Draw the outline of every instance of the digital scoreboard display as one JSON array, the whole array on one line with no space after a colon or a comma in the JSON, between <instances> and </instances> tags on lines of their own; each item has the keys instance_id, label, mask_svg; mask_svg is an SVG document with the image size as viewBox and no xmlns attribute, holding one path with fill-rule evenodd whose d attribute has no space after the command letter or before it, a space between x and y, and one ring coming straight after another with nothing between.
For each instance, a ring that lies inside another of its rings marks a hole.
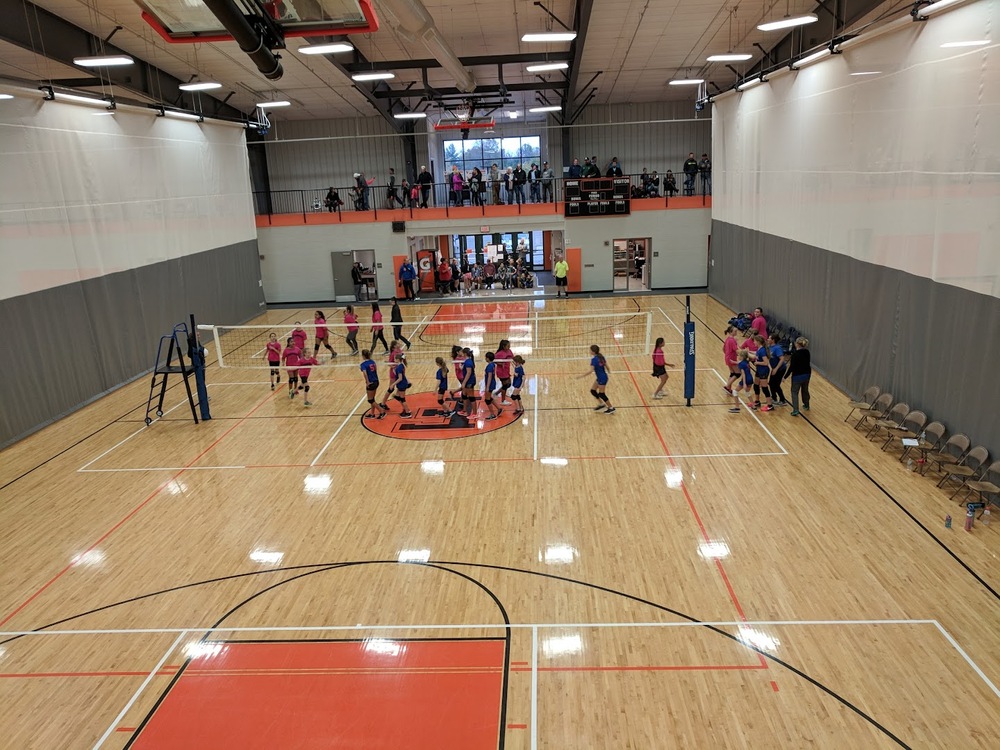
<instances>
[{"instance_id":1,"label":"digital scoreboard display","mask_svg":"<svg viewBox=\"0 0 1000 750\"><path fill-rule=\"evenodd\" d=\"M603 177L601 178L575 178L564 180L564 217L585 217L630 214L630 177Z\"/></svg>"}]
</instances>

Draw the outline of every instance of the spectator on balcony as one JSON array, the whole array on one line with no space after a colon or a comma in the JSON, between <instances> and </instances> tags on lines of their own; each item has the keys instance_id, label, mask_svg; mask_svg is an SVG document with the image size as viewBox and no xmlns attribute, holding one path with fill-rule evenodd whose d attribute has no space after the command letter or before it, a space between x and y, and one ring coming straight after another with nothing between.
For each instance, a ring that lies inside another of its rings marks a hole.
<instances>
[{"instance_id":1,"label":"spectator on balcony","mask_svg":"<svg viewBox=\"0 0 1000 750\"><path fill-rule=\"evenodd\" d=\"M386 198L389 209L394 209L397 202L402 207L404 202L400 200L396 185L396 178L394 168L389 167L389 177L388 175Z\"/></svg>"},{"instance_id":2,"label":"spectator on balcony","mask_svg":"<svg viewBox=\"0 0 1000 750\"><path fill-rule=\"evenodd\" d=\"M584 178L590 177L591 168L590 159L589 157L585 157L584 164L582 168L580 176Z\"/></svg>"},{"instance_id":3,"label":"spectator on balcony","mask_svg":"<svg viewBox=\"0 0 1000 750\"><path fill-rule=\"evenodd\" d=\"M514 203L513 196L514 192L513 171L512 167L507 167L506 170L502 176L502 180L504 187L504 195L506 204L510 205Z\"/></svg>"},{"instance_id":4,"label":"spectator on balcony","mask_svg":"<svg viewBox=\"0 0 1000 750\"><path fill-rule=\"evenodd\" d=\"M453 165L449 178L450 196L455 206L460 206L464 204L463 196L464 184L463 176L456 165Z\"/></svg>"},{"instance_id":5,"label":"spectator on balcony","mask_svg":"<svg viewBox=\"0 0 1000 750\"><path fill-rule=\"evenodd\" d=\"M702 158L698 165L701 177L702 195L710 195L712 192L712 184L711 173L712 165L707 153L703 153Z\"/></svg>"},{"instance_id":6,"label":"spectator on balcony","mask_svg":"<svg viewBox=\"0 0 1000 750\"><path fill-rule=\"evenodd\" d=\"M623 170L618 162L617 157L613 157L607 169L606 174L607 177L619 177L623 176Z\"/></svg>"},{"instance_id":7,"label":"spectator on balcony","mask_svg":"<svg viewBox=\"0 0 1000 750\"><path fill-rule=\"evenodd\" d=\"M553 190L554 184L554 172L545 160L541 171L542 191L542 200L545 202L551 202L555 199Z\"/></svg>"},{"instance_id":8,"label":"spectator on balcony","mask_svg":"<svg viewBox=\"0 0 1000 750\"><path fill-rule=\"evenodd\" d=\"M573 178L580 178L582 175L582 169L579 163L578 158L574 158L571 166L569 167L567 176L572 179Z\"/></svg>"},{"instance_id":9,"label":"spectator on balcony","mask_svg":"<svg viewBox=\"0 0 1000 750\"><path fill-rule=\"evenodd\" d=\"M492 197L492 201L493 205L503 205L503 201L501 198L501 187L503 183L502 176L497 164L493 163L490 168L489 175Z\"/></svg>"},{"instance_id":10,"label":"spectator on balcony","mask_svg":"<svg viewBox=\"0 0 1000 750\"><path fill-rule=\"evenodd\" d=\"M597 178L601 177L601 171L598 165L598 160L596 156L592 156L590 162L590 166L589 173L585 171L584 177Z\"/></svg>"},{"instance_id":11,"label":"spectator on balcony","mask_svg":"<svg viewBox=\"0 0 1000 750\"><path fill-rule=\"evenodd\" d=\"M656 198L660 197L660 178L655 168L649 178L647 189L647 197L652 198Z\"/></svg>"},{"instance_id":12,"label":"spectator on balcony","mask_svg":"<svg viewBox=\"0 0 1000 750\"><path fill-rule=\"evenodd\" d=\"M469 178L469 187L472 206L483 206L482 194L483 188L483 177L479 167L474 167Z\"/></svg>"},{"instance_id":13,"label":"spectator on balcony","mask_svg":"<svg viewBox=\"0 0 1000 750\"><path fill-rule=\"evenodd\" d=\"M401 207L406 207L408 204L412 209L413 205L410 201L410 193L411 187L407 179L404 177L401 181L400 191L401 193L401 199L400 201Z\"/></svg>"},{"instance_id":14,"label":"spectator on balcony","mask_svg":"<svg viewBox=\"0 0 1000 750\"><path fill-rule=\"evenodd\" d=\"M335 188L331 186L324 200L324 205L328 210L330 212L339 211L340 206L344 205L344 203L340 198L339 193Z\"/></svg>"},{"instance_id":15,"label":"spectator on balcony","mask_svg":"<svg viewBox=\"0 0 1000 750\"><path fill-rule=\"evenodd\" d=\"M525 203L524 186L527 181L527 175L520 162L513 171L512 178L514 189L514 196L515 202L519 205Z\"/></svg>"},{"instance_id":16,"label":"spectator on balcony","mask_svg":"<svg viewBox=\"0 0 1000 750\"><path fill-rule=\"evenodd\" d=\"M699 167L698 162L695 158L694 152L690 152L688 157L683 166L683 171L685 175L684 190L684 195L689 196L694 194L694 188L695 178L699 171Z\"/></svg>"},{"instance_id":17,"label":"spectator on balcony","mask_svg":"<svg viewBox=\"0 0 1000 750\"><path fill-rule=\"evenodd\" d=\"M421 171L418 176L417 183L419 184L421 199L420 208L428 208L428 200L433 182L433 178L426 166L421 166Z\"/></svg>"},{"instance_id":18,"label":"spectator on balcony","mask_svg":"<svg viewBox=\"0 0 1000 750\"><path fill-rule=\"evenodd\" d=\"M649 183L650 177L646 167L644 167L640 176L640 184L641 190L643 197L647 197L649 187Z\"/></svg>"},{"instance_id":19,"label":"spectator on balcony","mask_svg":"<svg viewBox=\"0 0 1000 750\"><path fill-rule=\"evenodd\" d=\"M533 203L539 203L540 201L541 173L536 163L532 163L528 173L529 195L529 201Z\"/></svg>"},{"instance_id":20,"label":"spectator on balcony","mask_svg":"<svg viewBox=\"0 0 1000 750\"><path fill-rule=\"evenodd\" d=\"M669 168L664 177L664 190L668 197L672 197L677 191L677 186L675 176Z\"/></svg>"}]
</instances>

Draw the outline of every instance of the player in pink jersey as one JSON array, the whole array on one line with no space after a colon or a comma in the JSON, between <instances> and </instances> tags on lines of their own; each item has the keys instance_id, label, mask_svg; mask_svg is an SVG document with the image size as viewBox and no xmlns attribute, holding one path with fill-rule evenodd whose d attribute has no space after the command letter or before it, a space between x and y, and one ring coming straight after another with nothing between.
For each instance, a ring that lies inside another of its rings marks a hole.
<instances>
[{"instance_id":1,"label":"player in pink jersey","mask_svg":"<svg viewBox=\"0 0 1000 750\"><path fill-rule=\"evenodd\" d=\"M295 344L299 349L301 354L306 351L306 344L308 336L305 330L301 326L301 322L297 321L295 324L296 328L290 334Z\"/></svg>"},{"instance_id":2,"label":"player in pink jersey","mask_svg":"<svg viewBox=\"0 0 1000 750\"><path fill-rule=\"evenodd\" d=\"M458 388L451 393L455 405L452 411L456 413L461 413L464 408L462 383L464 376L464 369L465 357L462 346L454 345L451 350L451 358Z\"/></svg>"},{"instance_id":3,"label":"player in pink jersey","mask_svg":"<svg viewBox=\"0 0 1000 750\"><path fill-rule=\"evenodd\" d=\"M652 399L660 399L664 397L663 390L669 377L666 367L674 367L675 365L666 362L663 350L663 346L665 342L664 338L660 337L655 340L654 349L652 355L652 366L653 364L652 377L659 377L659 383L656 389L652 395Z\"/></svg>"},{"instance_id":4,"label":"player in pink jersey","mask_svg":"<svg viewBox=\"0 0 1000 750\"><path fill-rule=\"evenodd\" d=\"M359 351L357 341L357 336L359 328L358 321L358 317L352 305L347 305L344 315L344 322L346 325L348 333L345 340L351 350L351 355L358 355Z\"/></svg>"},{"instance_id":5,"label":"player in pink jersey","mask_svg":"<svg viewBox=\"0 0 1000 750\"><path fill-rule=\"evenodd\" d=\"M301 348L296 346L293 338L289 337L281 356L282 362L285 365L288 376L289 390L289 398L294 398L297 390L298 382L298 365L301 353Z\"/></svg>"},{"instance_id":6,"label":"player in pink jersey","mask_svg":"<svg viewBox=\"0 0 1000 750\"><path fill-rule=\"evenodd\" d=\"M384 332L383 317L378 302L371 302L372 314L372 324L371 328L372 336L372 341L371 350L374 351L376 342L381 341L387 353L389 350L389 346L385 339Z\"/></svg>"},{"instance_id":7,"label":"player in pink jersey","mask_svg":"<svg viewBox=\"0 0 1000 750\"><path fill-rule=\"evenodd\" d=\"M387 360L389 375L389 385L385 394L379 405L384 409L388 410L387 400L394 394L396 388L397 374L396 363L402 351L402 346L399 341L393 340L390 345Z\"/></svg>"},{"instance_id":8,"label":"player in pink jersey","mask_svg":"<svg viewBox=\"0 0 1000 750\"><path fill-rule=\"evenodd\" d=\"M306 356L299 359L299 367L297 371L300 387L304 392L303 405L307 407L313 405L309 398L310 385L309 382L309 377L311 373L311 367L320 365L315 356Z\"/></svg>"},{"instance_id":9,"label":"player in pink jersey","mask_svg":"<svg viewBox=\"0 0 1000 750\"><path fill-rule=\"evenodd\" d=\"M740 377L737 354L739 348L735 338L735 334L737 330L735 326L729 325L725 331L726 338L724 343L723 350L725 364L729 372L729 379L723 387L727 394L732 395L732 389L733 385Z\"/></svg>"},{"instance_id":10,"label":"player in pink jersey","mask_svg":"<svg viewBox=\"0 0 1000 750\"><path fill-rule=\"evenodd\" d=\"M330 353L331 359L337 357L337 352L329 345L329 331L327 327L324 312L317 310L315 314L314 324L316 328L315 331L315 340L313 356L317 356L321 343Z\"/></svg>"},{"instance_id":11,"label":"player in pink jersey","mask_svg":"<svg viewBox=\"0 0 1000 750\"><path fill-rule=\"evenodd\" d=\"M510 367L514 355L510 347L510 342L504 339L499 342L497 350L494 355L495 369L495 376L500 382L500 389L494 392L498 394L503 393L501 401L503 405L511 405L507 398L507 390L511 384L511 372Z\"/></svg>"},{"instance_id":12,"label":"player in pink jersey","mask_svg":"<svg viewBox=\"0 0 1000 750\"><path fill-rule=\"evenodd\" d=\"M275 390L276 386L280 381L280 366L282 350L275 333L271 332L265 349L268 363L270 367L270 379L271 391Z\"/></svg>"}]
</instances>

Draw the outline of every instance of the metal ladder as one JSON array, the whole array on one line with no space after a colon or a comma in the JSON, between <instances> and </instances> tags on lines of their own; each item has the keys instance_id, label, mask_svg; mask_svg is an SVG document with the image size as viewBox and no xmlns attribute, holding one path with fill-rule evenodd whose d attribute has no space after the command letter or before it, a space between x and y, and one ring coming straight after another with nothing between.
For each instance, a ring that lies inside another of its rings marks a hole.
<instances>
[{"instance_id":1,"label":"metal ladder","mask_svg":"<svg viewBox=\"0 0 1000 750\"><path fill-rule=\"evenodd\" d=\"M189 380L194 371L190 363L185 363L184 354L190 334L185 323L176 324L171 333L160 337L151 383L144 422L148 426L153 422L152 413L158 418L163 416L163 407L169 375L182 375L193 420L197 424L199 420L195 407L195 402Z\"/></svg>"}]
</instances>

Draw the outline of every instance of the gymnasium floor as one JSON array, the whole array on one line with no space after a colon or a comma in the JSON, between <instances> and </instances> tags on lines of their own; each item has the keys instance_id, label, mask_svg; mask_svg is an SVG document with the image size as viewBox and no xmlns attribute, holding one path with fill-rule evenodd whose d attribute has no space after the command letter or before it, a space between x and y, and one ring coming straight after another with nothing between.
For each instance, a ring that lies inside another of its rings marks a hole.
<instances>
[{"instance_id":1,"label":"gymnasium floor","mask_svg":"<svg viewBox=\"0 0 1000 750\"><path fill-rule=\"evenodd\" d=\"M698 339L696 403L683 406L681 372L672 375L665 400L653 401L648 356L608 354L615 415L593 413L585 360L528 362L524 417L458 440L403 440L372 433L361 424L360 376L354 363L314 369L313 408L268 389L265 370L208 369L213 420L194 427L178 386L169 390L166 417L144 428L146 376L3 452L0 475L0 746L12 748L608 748L997 747L1000 742L1000 609L995 526L962 530L962 512L930 478L917 476L844 422L846 395L814 376L812 410L799 420L784 411L730 414L721 390L721 333L731 313L706 296L692 298ZM667 338L667 360L681 365L682 300L670 295L520 302L547 313L579 315L642 309L653 312L653 335ZM418 341L410 354L415 393L432 389L431 357L448 354ZM450 303L453 316L505 316L502 304ZM410 328L443 312L436 302L404 308ZM312 311L272 310L257 322L280 326ZM823 362L822 342L812 342L814 359Z\"/></svg>"}]
</instances>

